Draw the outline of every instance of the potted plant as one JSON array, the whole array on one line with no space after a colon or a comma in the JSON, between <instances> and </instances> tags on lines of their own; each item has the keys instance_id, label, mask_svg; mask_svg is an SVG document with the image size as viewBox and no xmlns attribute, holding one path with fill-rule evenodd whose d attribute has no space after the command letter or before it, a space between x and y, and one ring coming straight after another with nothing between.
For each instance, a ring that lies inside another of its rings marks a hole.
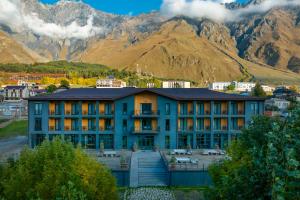
<instances>
[{"instance_id":1,"label":"potted plant","mask_svg":"<svg viewBox=\"0 0 300 200\"><path fill-rule=\"evenodd\" d=\"M138 150L138 146L136 142L134 142L133 147L133 152L136 152Z\"/></svg>"},{"instance_id":2,"label":"potted plant","mask_svg":"<svg viewBox=\"0 0 300 200\"><path fill-rule=\"evenodd\" d=\"M100 154L103 155L104 151L104 147L105 149L104 144L101 140L100 145Z\"/></svg>"},{"instance_id":3,"label":"potted plant","mask_svg":"<svg viewBox=\"0 0 300 200\"><path fill-rule=\"evenodd\" d=\"M171 169L175 169L176 167L176 160L175 156L172 156L170 161L171 167Z\"/></svg>"}]
</instances>

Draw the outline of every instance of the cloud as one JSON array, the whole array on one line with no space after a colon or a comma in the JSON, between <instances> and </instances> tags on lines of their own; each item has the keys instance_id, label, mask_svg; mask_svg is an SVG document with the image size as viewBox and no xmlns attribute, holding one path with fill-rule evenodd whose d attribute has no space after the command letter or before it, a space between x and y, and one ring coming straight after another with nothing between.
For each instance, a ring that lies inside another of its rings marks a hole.
<instances>
[{"instance_id":1,"label":"cloud","mask_svg":"<svg viewBox=\"0 0 300 200\"><path fill-rule=\"evenodd\" d=\"M49 37L61 39L77 38L82 39L94 36L101 33L105 32L105 28L99 27L93 25L93 18L92 14L87 21L86 25L82 26L78 25L75 21L70 24L66 26L59 25L54 23L47 23L43 20L39 18L37 14L33 13L27 14L22 13L21 4L19 0L0 0L0 23L10 26L14 30L19 32L28 29L39 35L49 36Z\"/></svg>"},{"instance_id":2,"label":"cloud","mask_svg":"<svg viewBox=\"0 0 300 200\"><path fill-rule=\"evenodd\" d=\"M300 5L300 0L266 0L259 4L251 5L246 7L233 10L227 9L224 3L228 3L235 2L232 0L164 0L161 9L161 13L169 17L180 16L180 15L189 17L194 18L207 18L215 21L222 22L235 21L240 20L246 15L254 13L260 13L265 12L271 9L276 7L291 6L295 6Z\"/></svg>"}]
</instances>

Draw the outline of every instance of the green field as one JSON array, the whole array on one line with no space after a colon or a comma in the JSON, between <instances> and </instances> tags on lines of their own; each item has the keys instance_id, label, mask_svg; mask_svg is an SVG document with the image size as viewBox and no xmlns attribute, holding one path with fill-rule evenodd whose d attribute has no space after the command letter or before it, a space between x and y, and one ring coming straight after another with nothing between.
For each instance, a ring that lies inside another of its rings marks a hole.
<instances>
[{"instance_id":1,"label":"green field","mask_svg":"<svg viewBox=\"0 0 300 200\"><path fill-rule=\"evenodd\" d=\"M23 120L21 121L15 121L11 123L7 126L3 128L0 128L0 139L12 137L22 135L26 135L27 133L28 122L27 120Z\"/></svg>"}]
</instances>

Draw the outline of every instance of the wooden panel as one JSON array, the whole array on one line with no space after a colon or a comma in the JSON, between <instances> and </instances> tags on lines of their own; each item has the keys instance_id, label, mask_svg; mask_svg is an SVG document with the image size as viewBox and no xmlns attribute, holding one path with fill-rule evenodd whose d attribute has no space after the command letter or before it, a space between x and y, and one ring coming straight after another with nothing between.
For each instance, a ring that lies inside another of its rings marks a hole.
<instances>
[{"instance_id":1,"label":"wooden panel","mask_svg":"<svg viewBox=\"0 0 300 200\"><path fill-rule=\"evenodd\" d=\"M87 115L88 113L88 102L83 102L82 105L82 113L83 115Z\"/></svg>"},{"instance_id":2,"label":"wooden panel","mask_svg":"<svg viewBox=\"0 0 300 200\"><path fill-rule=\"evenodd\" d=\"M105 103L104 102L100 102L99 105L99 111L100 113L104 113L105 111Z\"/></svg>"},{"instance_id":3,"label":"wooden panel","mask_svg":"<svg viewBox=\"0 0 300 200\"><path fill-rule=\"evenodd\" d=\"M205 128L206 126L210 126L210 119L204 119L204 124Z\"/></svg>"},{"instance_id":4,"label":"wooden panel","mask_svg":"<svg viewBox=\"0 0 300 200\"><path fill-rule=\"evenodd\" d=\"M49 106L49 110L50 112L54 112L55 110L55 103L54 102L50 102Z\"/></svg>"},{"instance_id":5,"label":"wooden panel","mask_svg":"<svg viewBox=\"0 0 300 200\"><path fill-rule=\"evenodd\" d=\"M66 119L65 118L64 123L65 130L70 130L71 128L71 119Z\"/></svg>"},{"instance_id":6,"label":"wooden panel","mask_svg":"<svg viewBox=\"0 0 300 200\"><path fill-rule=\"evenodd\" d=\"M225 126L228 127L227 119L221 119L221 127Z\"/></svg>"},{"instance_id":7,"label":"wooden panel","mask_svg":"<svg viewBox=\"0 0 300 200\"><path fill-rule=\"evenodd\" d=\"M86 130L88 129L88 119L82 119L82 127L83 131L85 126Z\"/></svg>"},{"instance_id":8,"label":"wooden panel","mask_svg":"<svg viewBox=\"0 0 300 200\"><path fill-rule=\"evenodd\" d=\"M180 105L182 104L178 103L178 114L180 114L181 110L181 106Z\"/></svg>"},{"instance_id":9,"label":"wooden panel","mask_svg":"<svg viewBox=\"0 0 300 200\"><path fill-rule=\"evenodd\" d=\"M71 102L65 102L65 106L64 104L65 110L65 114L71 113L71 109L72 105Z\"/></svg>"},{"instance_id":10,"label":"wooden panel","mask_svg":"<svg viewBox=\"0 0 300 200\"><path fill-rule=\"evenodd\" d=\"M210 102L206 102L204 105L204 111L206 114L206 111L210 111L208 112L210 113L211 108L210 110L211 106Z\"/></svg>"},{"instance_id":11,"label":"wooden panel","mask_svg":"<svg viewBox=\"0 0 300 200\"><path fill-rule=\"evenodd\" d=\"M48 124L49 122L49 127L52 126L54 127L55 125L55 119L49 119Z\"/></svg>"},{"instance_id":12,"label":"wooden panel","mask_svg":"<svg viewBox=\"0 0 300 200\"><path fill-rule=\"evenodd\" d=\"M240 118L238 120L238 124L239 128L240 126L244 126L245 122L244 119Z\"/></svg>"},{"instance_id":13,"label":"wooden panel","mask_svg":"<svg viewBox=\"0 0 300 200\"><path fill-rule=\"evenodd\" d=\"M155 111L157 110L157 95L150 93L143 93L135 95L135 114L139 114L138 112L140 109L140 104L145 103L151 103L152 105L152 110Z\"/></svg>"},{"instance_id":14,"label":"wooden panel","mask_svg":"<svg viewBox=\"0 0 300 200\"><path fill-rule=\"evenodd\" d=\"M135 131L136 130L140 130L140 120L138 119L137 118L134 122Z\"/></svg>"},{"instance_id":15,"label":"wooden panel","mask_svg":"<svg viewBox=\"0 0 300 200\"><path fill-rule=\"evenodd\" d=\"M189 128L193 127L193 119L187 119L187 125L188 127L186 128L191 129Z\"/></svg>"},{"instance_id":16,"label":"wooden panel","mask_svg":"<svg viewBox=\"0 0 300 200\"><path fill-rule=\"evenodd\" d=\"M187 107L189 113L193 111L193 103L192 102L188 102Z\"/></svg>"},{"instance_id":17,"label":"wooden panel","mask_svg":"<svg viewBox=\"0 0 300 200\"><path fill-rule=\"evenodd\" d=\"M244 102L238 102L238 112L243 112L244 114Z\"/></svg>"},{"instance_id":18,"label":"wooden panel","mask_svg":"<svg viewBox=\"0 0 300 200\"><path fill-rule=\"evenodd\" d=\"M222 108L222 113L225 112L229 111L228 110L228 103L226 102L222 102L221 106Z\"/></svg>"},{"instance_id":19,"label":"wooden panel","mask_svg":"<svg viewBox=\"0 0 300 200\"><path fill-rule=\"evenodd\" d=\"M180 120L179 118L177 123L178 125L178 129L180 130L181 129L181 125Z\"/></svg>"},{"instance_id":20,"label":"wooden panel","mask_svg":"<svg viewBox=\"0 0 300 200\"><path fill-rule=\"evenodd\" d=\"M105 120L104 119L100 119L99 122L99 127L100 129L104 129L105 125Z\"/></svg>"},{"instance_id":21,"label":"wooden panel","mask_svg":"<svg viewBox=\"0 0 300 200\"><path fill-rule=\"evenodd\" d=\"M157 129L157 120L152 120L151 124L152 122L152 128L153 130Z\"/></svg>"}]
</instances>

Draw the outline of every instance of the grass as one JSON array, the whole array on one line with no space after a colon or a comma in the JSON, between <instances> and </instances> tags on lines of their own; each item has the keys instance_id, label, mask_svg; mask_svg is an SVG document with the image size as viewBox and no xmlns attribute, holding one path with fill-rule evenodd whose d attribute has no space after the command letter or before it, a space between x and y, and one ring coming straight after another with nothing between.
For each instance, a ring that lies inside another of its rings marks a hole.
<instances>
[{"instance_id":1,"label":"grass","mask_svg":"<svg viewBox=\"0 0 300 200\"><path fill-rule=\"evenodd\" d=\"M4 128L0 128L0 139L12 137L22 135L26 135L27 133L28 121L26 120L22 120L20 121L15 121L11 123L5 127Z\"/></svg>"}]
</instances>

